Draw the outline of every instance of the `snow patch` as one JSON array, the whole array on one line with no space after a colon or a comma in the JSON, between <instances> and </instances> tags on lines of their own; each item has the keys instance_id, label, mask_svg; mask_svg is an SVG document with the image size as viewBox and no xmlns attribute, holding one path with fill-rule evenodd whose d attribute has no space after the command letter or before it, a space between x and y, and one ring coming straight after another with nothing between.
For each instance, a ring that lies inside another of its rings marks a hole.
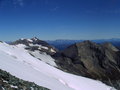
<instances>
[{"instance_id":1,"label":"snow patch","mask_svg":"<svg viewBox=\"0 0 120 90\"><path fill-rule=\"evenodd\" d=\"M9 85L13 88L19 88L17 86Z\"/></svg>"},{"instance_id":2,"label":"snow patch","mask_svg":"<svg viewBox=\"0 0 120 90\"><path fill-rule=\"evenodd\" d=\"M56 51L51 48L51 52L57 53L56 52Z\"/></svg>"},{"instance_id":3,"label":"snow patch","mask_svg":"<svg viewBox=\"0 0 120 90\"><path fill-rule=\"evenodd\" d=\"M37 50L33 51L35 52L31 51L31 53L29 50L30 55L31 54L35 57L44 62L50 65L57 67L57 66L54 59L49 55L48 55L45 53L41 53Z\"/></svg>"},{"instance_id":4,"label":"snow patch","mask_svg":"<svg viewBox=\"0 0 120 90\"><path fill-rule=\"evenodd\" d=\"M16 46L20 48L23 48L28 47L26 45L22 44L17 44Z\"/></svg>"},{"instance_id":5,"label":"snow patch","mask_svg":"<svg viewBox=\"0 0 120 90\"><path fill-rule=\"evenodd\" d=\"M42 46L41 48L48 50L48 47Z\"/></svg>"},{"instance_id":6,"label":"snow patch","mask_svg":"<svg viewBox=\"0 0 120 90\"><path fill-rule=\"evenodd\" d=\"M30 39L26 39L28 40L27 41L32 42L34 41Z\"/></svg>"},{"instance_id":7,"label":"snow patch","mask_svg":"<svg viewBox=\"0 0 120 90\"><path fill-rule=\"evenodd\" d=\"M24 40L24 38L19 39L22 40Z\"/></svg>"}]
</instances>

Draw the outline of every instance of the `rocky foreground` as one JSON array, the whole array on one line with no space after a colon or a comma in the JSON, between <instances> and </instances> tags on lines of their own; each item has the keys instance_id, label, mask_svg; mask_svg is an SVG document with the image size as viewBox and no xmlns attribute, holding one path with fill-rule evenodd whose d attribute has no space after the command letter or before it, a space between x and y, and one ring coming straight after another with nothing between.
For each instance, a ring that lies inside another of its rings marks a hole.
<instances>
[{"instance_id":1,"label":"rocky foreground","mask_svg":"<svg viewBox=\"0 0 120 90\"><path fill-rule=\"evenodd\" d=\"M13 76L9 73L7 73L7 72L0 69L0 90L49 90L49 89L42 87L39 86L34 83L22 80L23 79L19 79L14 76Z\"/></svg>"}]
</instances>

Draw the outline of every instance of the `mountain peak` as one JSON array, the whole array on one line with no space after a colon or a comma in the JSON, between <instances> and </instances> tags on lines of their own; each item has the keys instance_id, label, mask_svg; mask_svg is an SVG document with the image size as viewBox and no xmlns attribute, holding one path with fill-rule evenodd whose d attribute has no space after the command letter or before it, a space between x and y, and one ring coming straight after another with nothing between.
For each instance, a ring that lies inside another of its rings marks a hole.
<instances>
[{"instance_id":1,"label":"mountain peak","mask_svg":"<svg viewBox=\"0 0 120 90\"><path fill-rule=\"evenodd\" d=\"M116 69L120 67L120 53L113 45L109 43L104 44L99 44L92 42L88 40L86 41L74 44L70 46L61 52L54 55L54 57L57 61L57 65L64 70L66 70L68 72L79 75L91 78L100 80L104 82L104 81L108 81L107 85L109 82L109 80L113 80L113 78L116 82L120 77L116 75L118 75L120 74L119 70L118 69Z\"/></svg>"},{"instance_id":2,"label":"mountain peak","mask_svg":"<svg viewBox=\"0 0 120 90\"><path fill-rule=\"evenodd\" d=\"M96 43L89 40L84 41L79 43L76 43L76 46L81 47L85 47L83 48L88 47L90 47L88 48L93 47L98 47L99 45L100 44L96 44Z\"/></svg>"},{"instance_id":3,"label":"mountain peak","mask_svg":"<svg viewBox=\"0 0 120 90\"><path fill-rule=\"evenodd\" d=\"M13 45L17 45L21 44L25 45L27 50L34 51L44 52L50 55L54 54L55 52L56 54L57 49L50 45L46 42L42 40L40 40L36 37L29 39L23 39L23 38L15 41L9 44Z\"/></svg>"},{"instance_id":4,"label":"mountain peak","mask_svg":"<svg viewBox=\"0 0 120 90\"><path fill-rule=\"evenodd\" d=\"M30 39L33 40L35 41L40 39L36 38L38 37L33 37L33 38Z\"/></svg>"},{"instance_id":5,"label":"mountain peak","mask_svg":"<svg viewBox=\"0 0 120 90\"><path fill-rule=\"evenodd\" d=\"M97 44L89 40L85 40L85 41L79 43L88 44Z\"/></svg>"}]
</instances>

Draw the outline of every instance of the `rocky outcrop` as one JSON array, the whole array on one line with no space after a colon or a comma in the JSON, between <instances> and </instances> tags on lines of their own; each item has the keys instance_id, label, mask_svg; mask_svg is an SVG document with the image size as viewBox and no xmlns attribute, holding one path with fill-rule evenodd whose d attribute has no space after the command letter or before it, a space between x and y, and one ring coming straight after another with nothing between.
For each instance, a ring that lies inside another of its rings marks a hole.
<instances>
[{"instance_id":1,"label":"rocky outcrop","mask_svg":"<svg viewBox=\"0 0 120 90\"><path fill-rule=\"evenodd\" d=\"M33 37L35 38L27 39L20 39L14 42L10 43L11 45L15 45L22 44L27 46L26 49L32 51L39 50L37 51L48 53L46 54L53 55L55 52L56 54L57 49L50 45L46 42L38 39L39 38Z\"/></svg>"},{"instance_id":2,"label":"rocky outcrop","mask_svg":"<svg viewBox=\"0 0 120 90\"><path fill-rule=\"evenodd\" d=\"M39 86L34 83L26 81L25 81L14 76L13 76L7 72L0 69L0 90L49 90L49 89Z\"/></svg>"},{"instance_id":3,"label":"rocky outcrop","mask_svg":"<svg viewBox=\"0 0 120 90\"><path fill-rule=\"evenodd\" d=\"M83 76L99 80L106 83L106 84L111 85L120 90L120 84L119 86L120 80L120 51L115 47L111 44L110 43L98 44L94 43L90 41L83 41L85 42L77 43L75 44L70 46L66 49L53 55L53 56L56 60L56 62L60 69L64 70L64 71L72 73Z\"/></svg>"}]
</instances>

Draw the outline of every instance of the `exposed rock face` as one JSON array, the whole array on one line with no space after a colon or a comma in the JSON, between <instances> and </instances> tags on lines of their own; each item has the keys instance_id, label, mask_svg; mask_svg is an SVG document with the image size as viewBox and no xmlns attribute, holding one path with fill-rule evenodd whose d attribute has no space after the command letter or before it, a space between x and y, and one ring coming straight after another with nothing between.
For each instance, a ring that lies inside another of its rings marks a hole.
<instances>
[{"instance_id":1,"label":"exposed rock face","mask_svg":"<svg viewBox=\"0 0 120 90\"><path fill-rule=\"evenodd\" d=\"M9 73L0 69L0 90L49 90L49 89L39 86L34 83L22 80L22 79L17 78L14 76L13 76Z\"/></svg>"},{"instance_id":2,"label":"exposed rock face","mask_svg":"<svg viewBox=\"0 0 120 90\"><path fill-rule=\"evenodd\" d=\"M15 45L22 44L28 46L25 48L31 51L33 51L37 50L42 52L46 52L47 54L52 55L55 53L56 53L57 49L56 49L52 46L50 45L46 42L38 39L38 38L35 37L31 39L20 39L14 42L10 43L11 45Z\"/></svg>"},{"instance_id":3,"label":"exposed rock face","mask_svg":"<svg viewBox=\"0 0 120 90\"><path fill-rule=\"evenodd\" d=\"M112 45L110 43L98 44L94 43L90 41L83 41L85 42L77 43L69 47L61 52L59 52L52 56L56 59L56 63L58 64L59 68L65 71L79 75L80 75L91 78L100 80L106 83L107 84L112 85L120 90L120 85L117 83L120 82L120 51Z\"/></svg>"}]
</instances>

